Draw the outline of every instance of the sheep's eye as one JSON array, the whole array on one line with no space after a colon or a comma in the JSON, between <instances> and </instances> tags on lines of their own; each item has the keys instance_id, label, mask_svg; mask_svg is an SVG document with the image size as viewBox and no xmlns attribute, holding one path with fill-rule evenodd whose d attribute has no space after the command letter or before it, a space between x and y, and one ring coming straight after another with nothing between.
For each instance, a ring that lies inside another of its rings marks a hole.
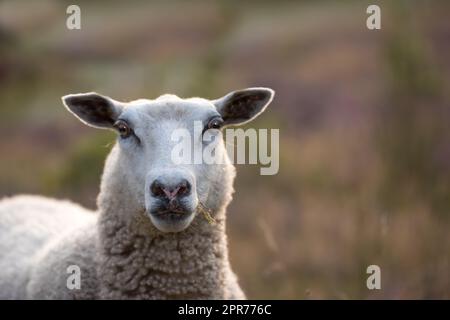
<instances>
[{"instance_id":1,"label":"sheep's eye","mask_svg":"<svg viewBox=\"0 0 450 320\"><path fill-rule=\"evenodd\" d=\"M212 129L220 129L222 127L223 123L224 122L222 118L218 117L216 117L211 119L210 119L205 129L205 130Z\"/></svg>"},{"instance_id":2,"label":"sheep's eye","mask_svg":"<svg viewBox=\"0 0 450 320\"><path fill-rule=\"evenodd\" d=\"M118 120L114 125L119 134L122 138L126 138L130 136L132 134L132 130L125 121L121 120Z\"/></svg>"}]
</instances>

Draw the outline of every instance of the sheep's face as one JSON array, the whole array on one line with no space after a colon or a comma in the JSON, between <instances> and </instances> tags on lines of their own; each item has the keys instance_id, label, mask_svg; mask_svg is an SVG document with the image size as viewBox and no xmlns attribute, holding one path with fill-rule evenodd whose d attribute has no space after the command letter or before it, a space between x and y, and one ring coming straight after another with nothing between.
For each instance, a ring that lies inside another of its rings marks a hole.
<instances>
[{"instance_id":1,"label":"sheep's face","mask_svg":"<svg viewBox=\"0 0 450 320\"><path fill-rule=\"evenodd\" d=\"M116 183L127 189L131 199L127 199L144 208L154 226L162 232L178 232L187 228L192 222L200 208L210 208L214 211L222 203L221 192L231 192L230 164L221 135L221 128L228 125L238 125L251 120L261 113L273 98L273 90L264 88L252 88L233 92L217 100L208 100L199 98L181 99L172 95L165 95L153 100L143 99L125 103L94 93L74 94L63 97L63 101L69 110L83 122L93 127L115 129L118 134L118 142L114 149L116 154L114 163L109 165L104 175L113 176Z\"/></svg>"}]
</instances>

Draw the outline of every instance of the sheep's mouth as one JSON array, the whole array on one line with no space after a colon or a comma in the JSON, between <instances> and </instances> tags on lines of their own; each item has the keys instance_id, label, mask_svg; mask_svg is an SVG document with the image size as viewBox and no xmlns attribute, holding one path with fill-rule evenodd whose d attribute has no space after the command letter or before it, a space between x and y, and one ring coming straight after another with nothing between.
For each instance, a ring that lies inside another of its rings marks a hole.
<instances>
[{"instance_id":1,"label":"sheep's mouth","mask_svg":"<svg viewBox=\"0 0 450 320\"><path fill-rule=\"evenodd\" d=\"M162 211L151 213L153 216L159 219L170 220L180 220L185 218L191 213L183 211L164 210L166 211Z\"/></svg>"},{"instance_id":2,"label":"sheep's mouth","mask_svg":"<svg viewBox=\"0 0 450 320\"><path fill-rule=\"evenodd\" d=\"M156 228L164 232L178 232L182 231L188 227L192 221L194 217L194 212L185 211L181 210L162 210L158 211L153 211L149 213L150 219Z\"/></svg>"}]
</instances>

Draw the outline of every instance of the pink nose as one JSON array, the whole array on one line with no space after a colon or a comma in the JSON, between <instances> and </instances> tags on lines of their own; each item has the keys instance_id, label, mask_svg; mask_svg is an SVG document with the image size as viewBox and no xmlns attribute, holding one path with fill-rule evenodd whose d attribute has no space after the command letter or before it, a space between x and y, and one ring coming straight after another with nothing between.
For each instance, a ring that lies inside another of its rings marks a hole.
<instances>
[{"instance_id":1,"label":"pink nose","mask_svg":"<svg viewBox=\"0 0 450 320\"><path fill-rule=\"evenodd\" d=\"M170 200L175 198L177 194L180 189L180 186L175 187L177 188L171 190L169 189L164 188L162 189L167 198Z\"/></svg>"},{"instance_id":2,"label":"pink nose","mask_svg":"<svg viewBox=\"0 0 450 320\"><path fill-rule=\"evenodd\" d=\"M191 185L187 180L183 179L175 185L166 185L162 183L158 180L156 180L151 184L150 189L152 196L160 198L165 198L169 200L172 200L178 197L184 196L190 194L191 190Z\"/></svg>"}]
</instances>

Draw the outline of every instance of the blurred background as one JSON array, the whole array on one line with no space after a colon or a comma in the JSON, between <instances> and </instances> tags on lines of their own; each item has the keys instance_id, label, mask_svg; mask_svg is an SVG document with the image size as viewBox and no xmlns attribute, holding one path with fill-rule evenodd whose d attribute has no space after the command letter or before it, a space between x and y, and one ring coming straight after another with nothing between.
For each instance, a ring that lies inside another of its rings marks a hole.
<instances>
[{"instance_id":1,"label":"blurred background","mask_svg":"<svg viewBox=\"0 0 450 320\"><path fill-rule=\"evenodd\" d=\"M274 176L259 176L259 166L239 165L234 200L228 210L228 227L231 261L250 299L450 298L450 18L450 3L446 1L161 1L106 2L76 1L81 8L81 30L67 30L66 9L73 1L0 1L0 196L28 193L71 199L93 209L104 160L115 138L115 133L85 127L61 106L60 96L70 93L94 91L125 101L140 98L153 98L168 92L184 97L197 96L216 98L236 89L253 86L267 86L276 89L276 98L267 111L251 126L280 129L280 172ZM366 7L373 2L381 6L382 30L372 32L366 28ZM366 268L373 263L381 267L382 290L368 290Z\"/></svg>"}]
</instances>

